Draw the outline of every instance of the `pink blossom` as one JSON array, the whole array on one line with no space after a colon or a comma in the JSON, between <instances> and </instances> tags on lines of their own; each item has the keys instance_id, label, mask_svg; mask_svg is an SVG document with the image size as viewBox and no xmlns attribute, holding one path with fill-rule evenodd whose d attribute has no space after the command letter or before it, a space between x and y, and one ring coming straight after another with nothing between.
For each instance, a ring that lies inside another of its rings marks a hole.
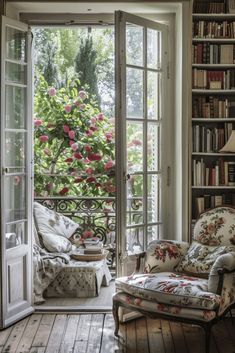
<instances>
[{"instance_id":1,"label":"pink blossom","mask_svg":"<svg viewBox=\"0 0 235 353\"><path fill-rule=\"evenodd\" d=\"M48 148L44 148L44 150L43 150L46 155L51 156L51 152Z\"/></svg>"},{"instance_id":2,"label":"pink blossom","mask_svg":"<svg viewBox=\"0 0 235 353\"><path fill-rule=\"evenodd\" d=\"M132 144L137 146L141 146L142 144L141 140L137 139L133 139L132 142Z\"/></svg>"},{"instance_id":3,"label":"pink blossom","mask_svg":"<svg viewBox=\"0 0 235 353\"><path fill-rule=\"evenodd\" d=\"M76 142L74 140L70 140L69 143L70 147Z\"/></svg>"},{"instance_id":4,"label":"pink blossom","mask_svg":"<svg viewBox=\"0 0 235 353\"><path fill-rule=\"evenodd\" d=\"M110 160L104 165L104 169L107 170L111 169L114 165L114 162L111 160Z\"/></svg>"},{"instance_id":5,"label":"pink blossom","mask_svg":"<svg viewBox=\"0 0 235 353\"><path fill-rule=\"evenodd\" d=\"M81 160L83 157L81 153L80 152L76 152L73 154L74 158L75 158L79 160Z\"/></svg>"},{"instance_id":6,"label":"pink blossom","mask_svg":"<svg viewBox=\"0 0 235 353\"><path fill-rule=\"evenodd\" d=\"M72 163L73 162L73 158L69 157L70 158L66 158L65 161L67 163Z\"/></svg>"},{"instance_id":7,"label":"pink blossom","mask_svg":"<svg viewBox=\"0 0 235 353\"><path fill-rule=\"evenodd\" d=\"M86 106L85 104L81 104L80 107L81 110L84 110Z\"/></svg>"},{"instance_id":8,"label":"pink blossom","mask_svg":"<svg viewBox=\"0 0 235 353\"><path fill-rule=\"evenodd\" d=\"M13 182L15 186L19 185L21 179L20 176L14 176L14 182Z\"/></svg>"},{"instance_id":9,"label":"pink blossom","mask_svg":"<svg viewBox=\"0 0 235 353\"><path fill-rule=\"evenodd\" d=\"M63 131L66 133L68 133L70 130L69 126L67 125L63 125Z\"/></svg>"},{"instance_id":10,"label":"pink blossom","mask_svg":"<svg viewBox=\"0 0 235 353\"><path fill-rule=\"evenodd\" d=\"M90 126L90 130L94 132L94 131L98 131L98 128L94 126Z\"/></svg>"},{"instance_id":11,"label":"pink blossom","mask_svg":"<svg viewBox=\"0 0 235 353\"><path fill-rule=\"evenodd\" d=\"M34 121L34 125L37 126L43 125L42 124L42 120L38 119L35 119Z\"/></svg>"},{"instance_id":12,"label":"pink blossom","mask_svg":"<svg viewBox=\"0 0 235 353\"><path fill-rule=\"evenodd\" d=\"M83 100L87 98L87 92L83 91L79 91L79 93L78 93L80 98Z\"/></svg>"},{"instance_id":13,"label":"pink blossom","mask_svg":"<svg viewBox=\"0 0 235 353\"><path fill-rule=\"evenodd\" d=\"M111 181L108 182L103 185L105 191L107 191L109 193L114 193L116 190L116 188L114 184L113 185Z\"/></svg>"},{"instance_id":14,"label":"pink blossom","mask_svg":"<svg viewBox=\"0 0 235 353\"><path fill-rule=\"evenodd\" d=\"M86 229L88 230L85 230L82 234L84 238L92 237L94 234L94 232L90 229Z\"/></svg>"},{"instance_id":15,"label":"pink blossom","mask_svg":"<svg viewBox=\"0 0 235 353\"><path fill-rule=\"evenodd\" d=\"M113 138L113 134L111 132L107 132L106 131L105 136L107 139L112 139Z\"/></svg>"},{"instance_id":16,"label":"pink blossom","mask_svg":"<svg viewBox=\"0 0 235 353\"><path fill-rule=\"evenodd\" d=\"M104 114L103 113L99 113L97 117L99 121L105 120L104 119Z\"/></svg>"},{"instance_id":17,"label":"pink blossom","mask_svg":"<svg viewBox=\"0 0 235 353\"><path fill-rule=\"evenodd\" d=\"M95 124L97 120L96 117L92 117L91 120L91 124Z\"/></svg>"},{"instance_id":18,"label":"pink blossom","mask_svg":"<svg viewBox=\"0 0 235 353\"><path fill-rule=\"evenodd\" d=\"M87 168L85 171L87 174L92 175L94 173L94 169L90 167L91 168Z\"/></svg>"},{"instance_id":19,"label":"pink blossom","mask_svg":"<svg viewBox=\"0 0 235 353\"><path fill-rule=\"evenodd\" d=\"M93 135L93 131L92 130L88 130L84 133L88 136L92 136Z\"/></svg>"},{"instance_id":20,"label":"pink blossom","mask_svg":"<svg viewBox=\"0 0 235 353\"><path fill-rule=\"evenodd\" d=\"M68 134L70 139L74 139L75 135L75 131L71 130L70 130Z\"/></svg>"},{"instance_id":21,"label":"pink blossom","mask_svg":"<svg viewBox=\"0 0 235 353\"><path fill-rule=\"evenodd\" d=\"M66 113L70 113L72 108L72 106L70 105L66 105L65 104L64 109Z\"/></svg>"},{"instance_id":22,"label":"pink blossom","mask_svg":"<svg viewBox=\"0 0 235 353\"><path fill-rule=\"evenodd\" d=\"M102 159L102 156L100 154L96 153L93 153L88 155L88 159L91 161L98 161Z\"/></svg>"},{"instance_id":23,"label":"pink blossom","mask_svg":"<svg viewBox=\"0 0 235 353\"><path fill-rule=\"evenodd\" d=\"M66 195L64 194L68 193L69 189L68 187L64 187L63 189L59 191L60 196L61 195Z\"/></svg>"},{"instance_id":24,"label":"pink blossom","mask_svg":"<svg viewBox=\"0 0 235 353\"><path fill-rule=\"evenodd\" d=\"M77 108L78 107L81 105L81 101L78 100L74 102L74 104Z\"/></svg>"},{"instance_id":25,"label":"pink blossom","mask_svg":"<svg viewBox=\"0 0 235 353\"><path fill-rule=\"evenodd\" d=\"M85 164L90 164L90 162L88 158L85 158L85 160L84 158L82 162Z\"/></svg>"},{"instance_id":26,"label":"pink blossom","mask_svg":"<svg viewBox=\"0 0 235 353\"><path fill-rule=\"evenodd\" d=\"M84 147L84 148L86 152L90 152L92 150L91 146L87 145Z\"/></svg>"},{"instance_id":27,"label":"pink blossom","mask_svg":"<svg viewBox=\"0 0 235 353\"><path fill-rule=\"evenodd\" d=\"M39 139L41 142L45 142L48 141L49 137L46 135L41 135L39 138Z\"/></svg>"},{"instance_id":28,"label":"pink blossom","mask_svg":"<svg viewBox=\"0 0 235 353\"><path fill-rule=\"evenodd\" d=\"M56 95L56 89L53 87L52 87L48 89L48 93L50 97L52 97Z\"/></svg>"},{"instance_id":29,"label":"pink blossom","mask_svg":"<svg viewBox=\"0 0 235 353\"><path fill-rule=\"evenodd\" d=\"M71 146L72 150L75 151L78 149L78 144L77 143L73 143Z\"/></svg>"}]
</instances>

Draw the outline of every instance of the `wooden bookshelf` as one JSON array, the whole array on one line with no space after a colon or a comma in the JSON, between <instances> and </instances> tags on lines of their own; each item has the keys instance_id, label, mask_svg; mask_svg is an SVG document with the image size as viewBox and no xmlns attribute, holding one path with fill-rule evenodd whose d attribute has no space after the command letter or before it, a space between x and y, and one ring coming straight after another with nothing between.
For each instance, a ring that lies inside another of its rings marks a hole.
<instances>
[{"instance_id":1,"label":"wooden bookshelf","mask_svg":"<svg viewBox=\"0 0 235 353\"><path fill-rule=\"evenodd\" d=\"M192 133L191 158L192 173L191 194L192 210L191 219L192 223L197 218L199 213L206 209L223 204L235 205L235 185L232 185L233 174L233 162L235 162L235 153L221 153L219 151L227 141L232 130L235 130L235 84L234 80L235 74L235 13L229 13L229 7L228 0L221 0L210 1L194 0L193 7L194 11L198 9L200 13L194 12L192 15L193 23L192 46L192 115L191 119ZM234 165L234 175L235 173L235 163Z\"/></svg>"}]
</instances>

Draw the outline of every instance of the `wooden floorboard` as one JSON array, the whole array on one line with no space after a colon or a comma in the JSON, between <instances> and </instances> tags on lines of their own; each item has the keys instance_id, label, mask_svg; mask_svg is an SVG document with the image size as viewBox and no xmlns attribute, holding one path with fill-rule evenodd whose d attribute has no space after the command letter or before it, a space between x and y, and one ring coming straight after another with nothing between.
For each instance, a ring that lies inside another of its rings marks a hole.
<instances>
[{"instance_id":1,"label":"wooden floorboard","mask_svg":"<svg viewBox=\"0 0 235 353\"><path fill-rule=\"evenodd\" d=\"M114 330L114 323L112 314L76 314L72 315L60 314L56 315L52 314L34 314L9 328L0 332L0 352L3 353L205 353L204 342L204 331L200 327L171 322L164 320L155 320L143 317L120 325L119 334L120 338L116 339L113 334ZM231 319L225 319L212 328L212 336L210 353L235 353L235 325L232 325Z\"/></svg>"}]
</instances>

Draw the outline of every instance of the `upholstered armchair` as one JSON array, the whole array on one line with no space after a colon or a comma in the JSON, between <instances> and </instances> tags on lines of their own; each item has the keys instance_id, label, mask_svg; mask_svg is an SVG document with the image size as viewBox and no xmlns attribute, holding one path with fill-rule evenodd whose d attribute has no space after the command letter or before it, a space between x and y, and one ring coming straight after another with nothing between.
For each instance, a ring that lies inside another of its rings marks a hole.
<instances>
[{"instance_id":1,"label":"upholstered armchair","mask_svg":"<svg viewBox=\"0 0 235 353\"><path fill-rule=\"evenodd\" d=\"M206 353L209 353L211 327L229 311L235 303L235 209L228 207L218 207L202 214L197 221L194 228L192 245L185 242L164 240L153 241L149 246L146 252L136 255L137 263L136 270L133 275L116 279L116 292L113 297L113 313L115 321L115 335L118 336L119 325L118 308L124 307L141 313L146 316L160 318L192 324L200 325L205 329L206 345Z\"/></svg>"}]
</instances>

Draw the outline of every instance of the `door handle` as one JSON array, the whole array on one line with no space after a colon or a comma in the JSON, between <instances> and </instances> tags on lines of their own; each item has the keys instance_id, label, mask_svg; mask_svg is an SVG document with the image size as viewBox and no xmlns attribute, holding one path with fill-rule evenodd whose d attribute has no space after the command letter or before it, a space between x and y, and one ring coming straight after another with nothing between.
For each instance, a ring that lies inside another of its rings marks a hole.
<instances>
[{"instance_id":1,"label":"door handle","mask_svg":"<svg viewBox=\"0 0 235 353\"><path fill-rule=\"evenodd\" d=\"M124 180L125 184L129 179L130 181L130 177L131 177L129 173L127 175L125 172Z\"/></svg>"}]
</instances>

